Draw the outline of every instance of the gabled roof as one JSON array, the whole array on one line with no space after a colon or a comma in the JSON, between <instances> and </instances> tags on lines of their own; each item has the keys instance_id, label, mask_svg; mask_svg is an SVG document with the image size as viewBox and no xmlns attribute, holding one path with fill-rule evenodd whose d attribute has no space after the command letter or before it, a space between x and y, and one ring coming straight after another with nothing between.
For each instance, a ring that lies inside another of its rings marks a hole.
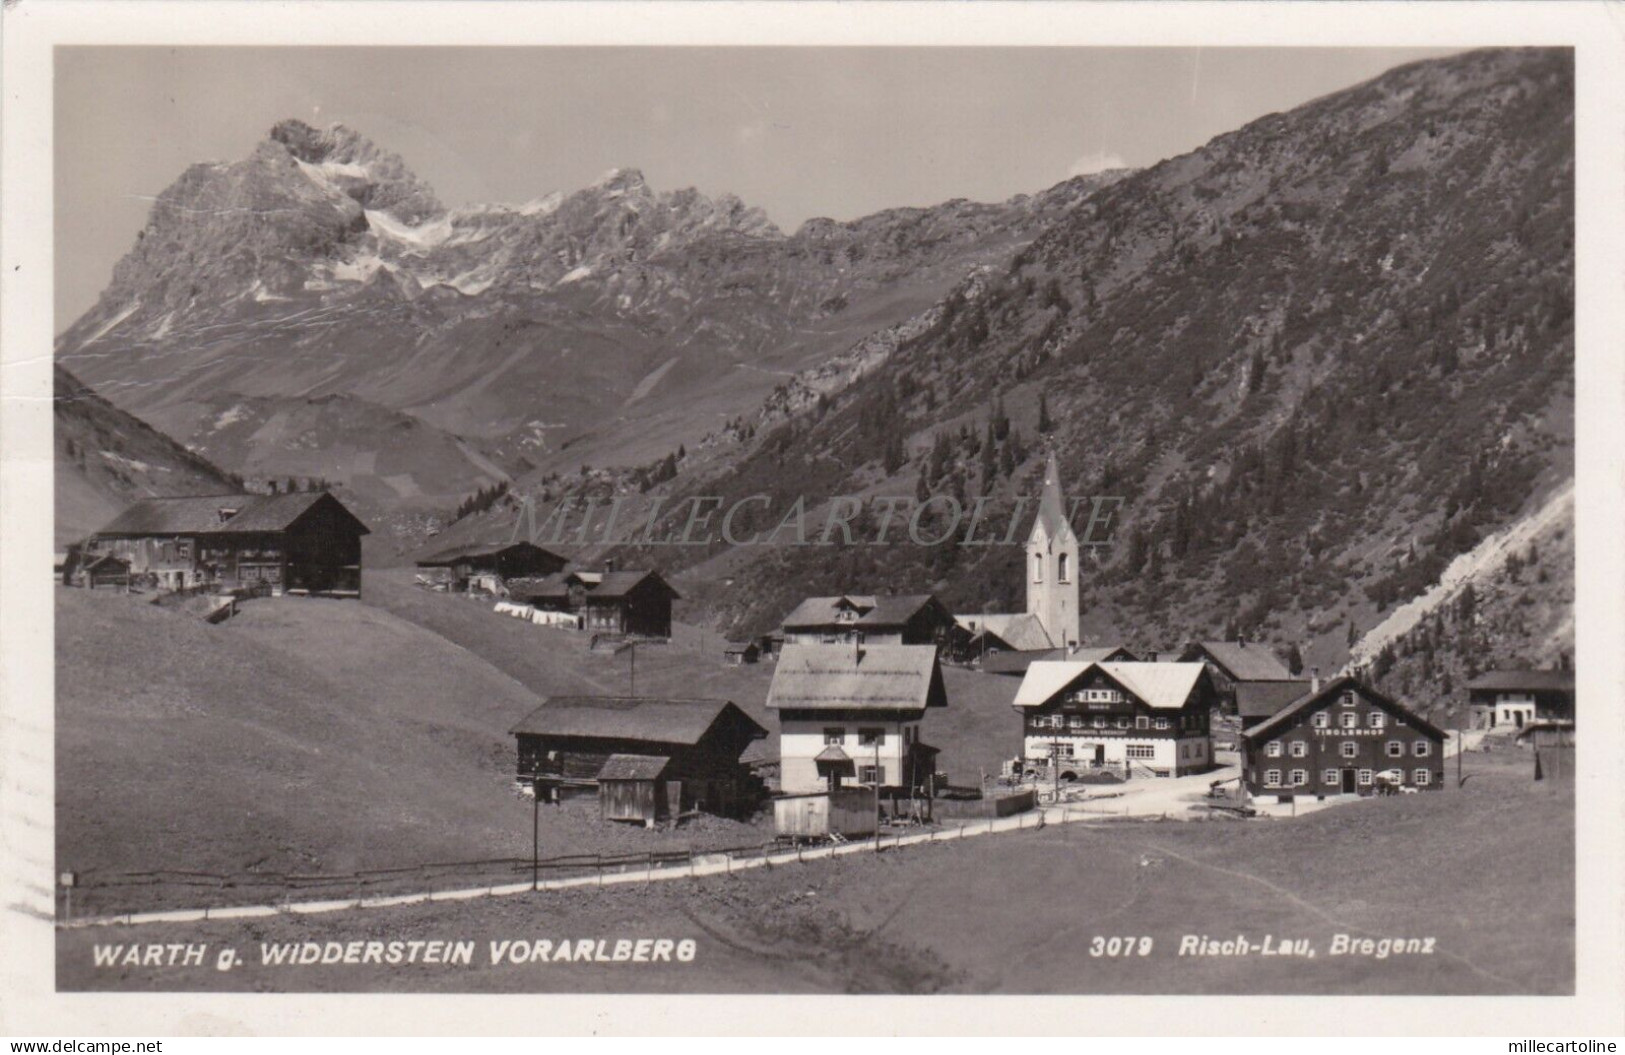
<instances>
[{"instance_id":1,"label":"gabled roof","mask_svg":"<svg viewBox=\"0 0 1625 1055\"><path fill-rule=\"evenodd\" d=\"M609 756L604 763L597 776L599 781L620 780L656 780L662 775L670 762L670 756L616 753Z\"/></svg>"},{"instance_id":2,"label":"gabled roof","mask_svg":"<svg viewBox=\"0 0 1625 1055\"><path fill-rule=\"evenodd\" d=\"M935 645L821 645L787 644L778 657L766 704L769 709L921 710L929 706L947 705Z\"/></svg>"},{"instance_id":3,"label":"gabled roof","mask_svg":"<svg viewBox=\"0 0 1625 1055\"><path fill-rule=\"evenodd\" d=\"M1270 717L1309 691L1311 687L1311 681L1307 679L1284 681L1256 681L1238 682L1236 689L1237 714L1244 720L1257 721Z\"/></svg>"},{"instance_id":4,"label":"gabled roof","mask_svg":"<svg viewBox=\"0 0 1625 1055\"><path fill-rule=\"evenodd\" d=\"M1573 671L1529 670L1494 670L1486 673L1468 683L1468 691L1486 691L1575 692L1575 677Z\"/></svg>"},{"instance_id":5,"label":"gabled roof","mask_svg":"<svg viewBox=\"0 0 1625 1055\"><path fill-rule=\"evenodd\" d=\"M507 583L510 598L521 601L540 599L567 599L569 595L569 574L561 572L539 577L529 576L510 579Z\"/></svg>"},{"instance_id":6,"label":"gabled roof","mask_svg":"<svg viewBox=\"0 0 1625 1055\"><path fill-rule=\"evenodd\" d=\"M510 734L631 740L691 746L699 742L720 717L729 712L752 729L753 740L765 737L768 732L727 699L671 699L648 697L586 696L556 696L548 698L510 730Z\"/></svg>"},{"instance_id":7,"label":"gabled roof","mask_svg":"<svg viewBox=\"0 0 1625 1055\"><path fill-rule=\"evenodd\" d=\"M966 616L955 616L956 625L974 635L990 634L1006 644L1011 649L1019 651L1047 650L1053 648L1053 644L1041 621L1035 613L985 613Z\"/></svg>"},{"instance_id":8,"label":"gabled roof","mask_svg":"<svg viewBox=\"0 0 1625 1055\"><path fill-rule=\"evenodd\" d=\"M906 624L928 605L941 605L932 594L911 595L846 595L806 598L787 615L781 624L784 629L838 625L872 629L882 627L900 627ZM858 618L844 620L837 617L841 610L850 610L858 613Z\"/></svg>"},{"instance_id":9,"label":"gabled roof","mask_svg":"<svg viewBox=\"0 0 1625 1055\"><path fill-rule=\"evenodd\" d=\"M755 642L747 641L745 642L729 642L725 643L724 650L724 654L740 654L745 653L753 649L759 650L759 646Z\"/></svg>"},{"instance_id":10,"label":"gabled roof","mask_svg":"<svg viewBox=\"0 0 1625 1055\"><path fill-rule=\"evenodd\" d=\"M843 763L852 761L850 757L840 745L827 745L812 759L816 762Z\"/></svg>"},{"instance_id":11,"label":"gabled roof","mask_svg":"<svg viewBox=\"0 0 1625 1055\"><path fill-rule=\"evenodd\" d=\"M588 601L599 599L619 599L631 593L647 580L653 579L657 585L675 598L680 596L657 572L650 570L605 571L595 586L584 576L580 577L588 587Z\"/></svg>"},{"instance_id":12,"label":"gabled roof","mask_svg":"<svg viewBox=\"0 0 1625 1055\"><path fill-rule=\"evenodd\" d=\"M1033 533L1042 528L1047 538L1053 540L1063 533L1071 531L1064 499L1061 492L1059 468L1054 453L1049 452L1037 516L1035 520Z\"/></svg>"},{"instance_id":13,"label":"gabled roof","mask_svg":"<svg viewBox=\"0 0 1625 1055\"><path fill-rule=\"evenodd\" d=\"M185 535L284 531L318 504L330 503L355 523L360 535L370 532L337 498L326 492L296 492L276 495L232 494L141 499L130 506L96 533L103 536ZM228 518L222 519L223 513L235 510Z\"/></svg>"},{"instance_id":14,"label":"gabled roof","mask_svg":"<svg viewBox=\"0 0 1625 1055\"><path fill-rule=\"evenodd\" d=\"M1386 709L1405 716L1410 724L1442 740L1447 734L1415 712L1349 675L1330 680L1319 692L1307 692L1270 717L1243 731L1242 736L1250 741L1267 735L1280 728L1296 716L1329 704L1332 698L1351 688L1358 691Z\"/></svg>"},{"instance_id":15,"label":"gabled roof","mask_svg":"<svg viewBox=\"0 0 1625 1055\"><path fill-rule=\"evenodd\" d=\"M1236 681L1278 681L1293 680L1293 676L1275 655L1270 647L1261 643L1244 644L1230 641L1205 641L1189 643L1181 655L1182 661L1190 661L1198 652L1204 653Z\"/></svg>"},{"instance_id":16,"label":"gabled roof","mask_svg":"<svg viewBox=\"0 0 1625 1055\"><path fill-rule=\"evenodd\" d=\"M1136 657L1124 646L1079 647L1070 651L1064 648L1005 652L989 655L982 661L982 670L989 673L1010 674L1024 673L1033 662L1046 661L1103 662L1116 659L1135 661Z\"/></svg>"},{"instance_id":17,"label":"gabled roof","mask_svg":"<svg viewBox=\"0 0 1625 1055\"><path fill-rule=\"evenodd\" d=\"M1153 708L1178 708L1184 705L1206 670L1201 663L1095 662L1072 660L1032 662L1011 705L1018 708L1043 706L1092 668L1098 668L1109 678Z\"/></svg>"}]
</instances>

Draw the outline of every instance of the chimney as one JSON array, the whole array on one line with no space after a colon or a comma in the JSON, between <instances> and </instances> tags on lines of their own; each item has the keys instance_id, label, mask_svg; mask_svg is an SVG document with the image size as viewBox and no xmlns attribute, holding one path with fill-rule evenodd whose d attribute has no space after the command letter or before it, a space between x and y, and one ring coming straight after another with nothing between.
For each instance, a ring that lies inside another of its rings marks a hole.
<instances>
[{"instance_id":1,"label":"chimney","mask_svg":"<svg viewBox=\"0 0 1625 1055\"><path fill-rule=\"evenodd\" d=\"M1321 679L1318 665L1311 667L1311 693L1318 693L1321 689Z\"/></svg>"},{"instance_id":2,"label":"chimney","mask_svg":"<svg viewBox=\"0 0 1625 1055\"><path fill-rule=\"evenodd\" d=\"M604 559L603 564L605 574L613 573L614 569L614 558L609 557Z\"/></svg>"},{"instance_id":3,"label":"chimney","mask_svg":"<svg viewBox=\"0 0 1625 1055\"><path fill-rule=\"evenodd\" d=\"M1238 648L1245 648L1247 643L1245 632L1238 632L1237 643Z\"/></svg>"},{"instance_id":4,"label":"chimney","mask_svg":"<svg viewBox=\"0 0 1625 1055\"><path fill-rule=\"evenodd\" d=\"M1146 654L1146 662L1150 662L1153 663L1158 662L1159 654L1158 650L1147 650Z\"/></svg>"},{"instance_id":5,"label":"chimney","mask_svg":"<svg viewBox=\"0 0 1625 1055\"><path fill-rule=\"evenodd\" d=\"M854 661L855 665L861 663L863 652L862 646L863 642L863 632L855 629L851 633L850 637L854 647Z\"/></svg>"}]
</instances>

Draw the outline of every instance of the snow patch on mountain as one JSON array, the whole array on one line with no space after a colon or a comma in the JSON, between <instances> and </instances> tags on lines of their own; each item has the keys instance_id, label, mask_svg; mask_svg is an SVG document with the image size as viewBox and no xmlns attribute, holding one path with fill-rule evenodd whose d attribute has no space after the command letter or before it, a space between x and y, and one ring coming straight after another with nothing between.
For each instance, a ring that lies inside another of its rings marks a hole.
<instances>
[{"instance_id":1,"label":"snow patch on mountain","mask_svg":"<svg viewBox=\"0 0 1625 1055\"><path fill-rule=\"evenodd\" d=\"M106 335L136 312L140 306L140 300L134 300L116 315L93 332L91 336L82 342L80 346L82 348L94 343Z\"/></svg>"},{"instance_id":2,"label":"snow patch on mountain","mask_svg":"<svg viewBox=\"0 0 1625 1055\"><path fill-rule=\"evenodd\" d=\"M418 226L407 225L385 211L363 210L369 226L377 233L409 249L425 250L444 244L453 235L453 227L449 216L442 216Z\"/></svg>"}]
</instances>

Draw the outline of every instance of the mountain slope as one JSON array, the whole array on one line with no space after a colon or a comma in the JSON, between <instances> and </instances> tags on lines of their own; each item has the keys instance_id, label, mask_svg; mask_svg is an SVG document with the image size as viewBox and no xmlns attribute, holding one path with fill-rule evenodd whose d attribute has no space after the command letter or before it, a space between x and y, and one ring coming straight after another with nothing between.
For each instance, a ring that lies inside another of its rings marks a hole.
<instances>
[{"instance_id":1,"label":"mountain slope","mask_svg":"<svg viewBox=\"0 0 1625 1055\"><path fill-rule=\"evenodd\" d=\"M76 541L109 521L129 503L143 497L236 491L240 483L210 463L94 393L60 365L56 365L54 378L55 510L55 542L60 545Z\"/></svg>"},{"instance_id":2,"label":"mountain slope","mask_svg":"<svg viewBox=\"0 0 1625 1055\"><path fill-rule=\"evenodd\" d=\"M717 473L674 483L676 495L773 496L776 512L738 530L772 527L795 495L854 494L989 496L988 523L1004 523L1013 494L1036 494L1040 445L1058 451L1070 493L1125 498L1115 544L1085 564L1085 635L1154 645L1236 631L1302 649L1323 670L1342 666L1350 642L1392 605L1424 591L1452 559L1561 489L1573 476L1573 59L1566 51L1498 50L1420 63L1220 137L1198 150L1123 179L1078 203L976 290L960 290L940 304L937 318L858 384L768 432ZM741 631L771 626L801 590L935 588L961 610L1003 610L1021 602L1020 556L1008 547L780 548L728 553L723 546L642 555L688 565L690 594L702 612Z\"/></svg>"},{"instance_id":3,"label":"mountain slope","mask_svg":"<svg viewBox=\"0 0 1625 1055\"><path fill-rule=\"evenodd\" d=\"M58 338L58 355L111 400L178 436L196 427L198 406L241 398L301 398L343 394L411 415L452 434L488 440L506 455L570 472L587 460L637 462L691 441L758 403L782 379L930 306L975 266L1003 262L1049 221L1118 175L1082 176L1037 195L990 206L957 201L926 209L897 209L847 223L815 219L788 236L732 195L709 198L691 189L657 194L636 170L615 170L591 187L518 205L445 209L400 160L341 125L321 131L289 120L239 162L194 165L158 197L144 231L97 304Z\"/></svg>"}]
</instances>

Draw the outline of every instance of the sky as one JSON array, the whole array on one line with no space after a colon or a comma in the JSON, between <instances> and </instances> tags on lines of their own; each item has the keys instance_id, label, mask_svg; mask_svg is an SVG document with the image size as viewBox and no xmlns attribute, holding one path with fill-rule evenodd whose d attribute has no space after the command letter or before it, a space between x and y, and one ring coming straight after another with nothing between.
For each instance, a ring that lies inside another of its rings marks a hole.
<instances>
[{"instance_id":1,"label":"sky","mask_svg":"<svg viewBox=\"0 0 1625 1055\"><path fill-rule=\"evenodd\" d=\"M640 168L656 192L692 186L711 196L732 191L788 232L815 215L847 220L886 208L963 198L991 201L1041 190L1073 175L1122 166L1142 167L1184 153L1249 121L1366 80L1396 65L1446 52L1422 49L924 48L380 48L77 47L57 49L55 78L55 168L56 328L59 332L92 305L146 220L151 201L192 163L243 159L282 118L348 125L403 158L447 206L527 200L588 185L612 167Z\"/></svg>"}]
</instances>

